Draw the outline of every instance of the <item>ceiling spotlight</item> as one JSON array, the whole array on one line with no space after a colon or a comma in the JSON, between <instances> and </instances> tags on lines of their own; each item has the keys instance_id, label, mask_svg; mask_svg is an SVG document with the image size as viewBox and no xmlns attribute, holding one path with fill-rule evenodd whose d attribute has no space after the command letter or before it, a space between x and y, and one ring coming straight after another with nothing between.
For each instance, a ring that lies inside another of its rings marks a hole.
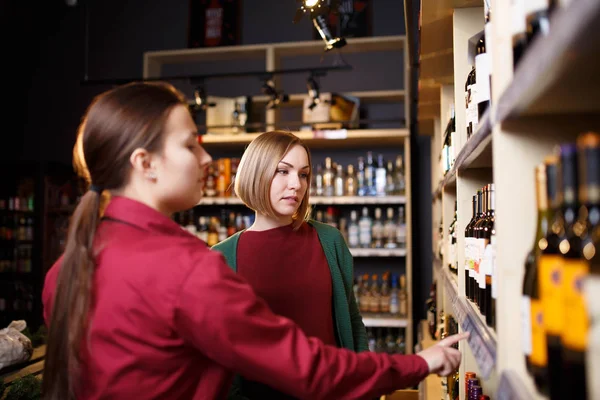
<instances>
[{"instance_id":1,"label":"ceiling spotlight","mask_svg":"<svg viewBox=\"0 0 600 400\"><path fill-rule=\"evenodd\" d=\"M289 101L289 96L282 91L278 91L275 87L274 83L272 79L269 79L262 84L261 90L264 94L270 97L270 98L267 104L267 109L273 109L277 108L280 104L285 103Z\"/></svg>"},{"instance_id":2,"label":"ceiling spotlight","mask_svg":"<svg viewBox=\"0 0 600 400\"><path fill-rule=\"evenodd\" d=\"M320 96L320 89L318 84L312 74L308 77L307 83L308 95L311 100L311 104L307 107L312 111L321 101Z\"/></svg>"},{"instance_id":3,"label":"ceiling spotlight","mask_svg":"<svg viewBox=\"0 0 600 400\"><path fill-rule=\"evenodd\" d=\"M194 92L194 104L192 105L193 109L197 111L199 110L206 111L210 107L215 107L216 103L212 102L208 102L207 97L205 91L202 87L197 87Z\"/></svg>"},{"instance_id":4,"label":"ceiling spotlight","mask_svg":"<svg viewBox=\"0 0 600 400\"><path fill-rule=\"evenodd\" d=\"M335 37L328 27L326 17L331 12L337 12L338 4L339 0L303 0L296 12L292 23L296 23L300 21L305 13L309 13L315 27L326 44L325 51L328 51L334 48L341 48L347 44L345 39L341 37Z\"/></svg>"}]
</instances>

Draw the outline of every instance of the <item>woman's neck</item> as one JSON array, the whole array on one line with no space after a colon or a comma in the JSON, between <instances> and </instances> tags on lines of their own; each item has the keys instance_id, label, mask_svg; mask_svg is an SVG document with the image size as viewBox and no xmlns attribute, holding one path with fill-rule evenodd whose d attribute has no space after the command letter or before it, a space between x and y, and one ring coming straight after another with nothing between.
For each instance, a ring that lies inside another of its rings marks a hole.
<instances>
[{"instance_id":1,"label":"woman's neck","mask_svg":"<svg viewBox=\"0 0 600 400\"><path fill-rule=\"evenodd\" d=\"M293 220L291 216L289 217L285 217L275 218L256 212L255 216L255 220L251 227L247 230L256 231L262 231L276 228L292 224Z\"/></svg>"}]
</instances>

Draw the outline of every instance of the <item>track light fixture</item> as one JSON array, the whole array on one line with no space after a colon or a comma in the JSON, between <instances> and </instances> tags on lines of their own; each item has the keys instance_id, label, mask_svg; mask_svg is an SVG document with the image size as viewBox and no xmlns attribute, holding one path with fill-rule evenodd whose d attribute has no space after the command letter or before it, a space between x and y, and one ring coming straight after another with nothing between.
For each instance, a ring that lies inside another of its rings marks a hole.
<instances>
[{"instance_id":1,"label":"track light fixture","mask_svg":"<svg viewBox=\"0 0 600 400\"><path fill-rule=\"evenodd\" d=\"M284 91L279 91L276 89L272 78L268 78L263 84L261 88L262 93L270 97L270 99L267 104L267 109L274 109L278 107L282 103L288 102L290 97L282 92Z\"/></svg>"},{"instance_id":2,"label":"track light fixture","mask_svg":"<svg viewBox=\"0 0 600 400\"><path fill-rule=\"evenodd\" d=\"M191 107L196 111L200 110L205 111L210 107L215 107L216 103L212 102L208 102L207 97L205 91L203 87L200 86L195 89L194 94L194 103Z\"/></svg>"},{"instance_id":3,"label":"track light fixture","mask_svg":"<svg viewBox=\"0 0 600 400\"><path fill-rule=\"evenodd\" d=\"M309 13L315 27L326 44L325 51L328 51L334 48L341 48L347 44L345 39L341 37L335 37L329 29L326 18L330 12L337 12L339 0L297 0L300 4L294 16L293 23L296 23L300 21L305 13Z\"/></svg>"}]
</instances>

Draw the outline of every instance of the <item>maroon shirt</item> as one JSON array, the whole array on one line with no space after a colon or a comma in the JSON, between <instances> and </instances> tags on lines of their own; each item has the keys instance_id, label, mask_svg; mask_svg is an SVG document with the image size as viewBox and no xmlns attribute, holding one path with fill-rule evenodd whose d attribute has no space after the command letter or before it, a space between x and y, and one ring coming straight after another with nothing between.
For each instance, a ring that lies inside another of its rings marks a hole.
<instances>
[{"instance_id":1,"label":"maroon shirt","mask_svg":"<svg viewBox=\"0 0 600 400\"><path fill-rule=\"evenodd\" d=\"M326 344L337 346L332 311L332 285L329 267L316 230L304 222L295 232L292 225L261 231L246 231L240 236L237 247L237 272L251 285L258 296L265 300L273 312L295 321L307 336L319 338ZM263 384L242 379L240 383L243 395L251 399L289 399L293 398L276 391Z\"/></svg>"},{"instance_id":2,"label":"maroon shirt","mask_svg":"<svg viewBox=\"0 0 600 400\"><path fill-rule=\"evenodd\" d=\"M337 345L332 314L332 285L330 272L326 257L320 243L316 230L304 222L296 232L291 225L263 231L246 231L240 236L237 251L237 271L253 288L257 295L265 300L273 312L291 319L298 324L305 334L321 339L325 344Z\"/></svg>"},{"instance_id":3,"label":"maroon shirt","mask_svg":"<svg viewBox=\"0 0 600 400\"><path fill-rule=\"evenodd\" d=\"M79 399L223 399L228 392L234 372L298 397L316 399L339 399L372 398L399 388L415 385L428 374L427 364L421 357L353 352L324 345L319 339L309 338L289 319L275 315L244 280L230 270L221 254L209 250L205 244L160 213L132 199L114 197L96 234L97 266L93 283L94 305L90 311L90 325L85 346L89 351L83 354ZM45 320L49 324L60 260L47 273L43 294Z\"/></svg>"}]
</instances>

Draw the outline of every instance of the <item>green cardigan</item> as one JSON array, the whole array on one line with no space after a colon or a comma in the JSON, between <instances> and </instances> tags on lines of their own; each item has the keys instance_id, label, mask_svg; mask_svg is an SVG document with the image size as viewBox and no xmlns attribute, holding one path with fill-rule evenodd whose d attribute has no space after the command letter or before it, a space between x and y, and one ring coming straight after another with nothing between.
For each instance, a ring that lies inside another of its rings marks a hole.
<instances>
[{"instance_id":1,"label":"green cardigan","mask_svg":"<svg viewBox=\"0 0 600 400\"><path fill-rule=\"evenodd\" d=\"M358 352L368 350L366 330L357 306L353 290L353 283L354 277L352 256L341 233L335 227L312 220L307 222L316 229L322 247L329 265L332 280L333 304L333 310L338 346ZM214 246L213 249L219 251L224 255L229 266L237 273L237 244L242 231L235 234Z\"/></svg>"}]
</instances>

